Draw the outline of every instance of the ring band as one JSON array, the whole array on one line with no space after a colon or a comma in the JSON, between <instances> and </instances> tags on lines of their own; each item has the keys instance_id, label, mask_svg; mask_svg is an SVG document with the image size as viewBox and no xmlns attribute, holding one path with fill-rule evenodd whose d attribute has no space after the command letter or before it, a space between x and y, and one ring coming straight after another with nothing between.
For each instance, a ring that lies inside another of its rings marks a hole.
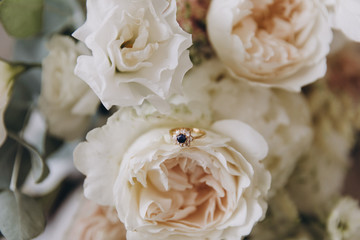
<instances>
[{"instance_id":1,"label":"ring band","mask_svg":"<svg viewBox=\"0 0 360 240\"><path fill-rule=\"evenodd\" d=\"M206 135L206 132L200 129L196 128L174 128L170 130L169 131L169 132L174 141L174 143L181 146L182 147L189 147L192 141L196 139L198 139Z\"/></svg>"}]
</instances>

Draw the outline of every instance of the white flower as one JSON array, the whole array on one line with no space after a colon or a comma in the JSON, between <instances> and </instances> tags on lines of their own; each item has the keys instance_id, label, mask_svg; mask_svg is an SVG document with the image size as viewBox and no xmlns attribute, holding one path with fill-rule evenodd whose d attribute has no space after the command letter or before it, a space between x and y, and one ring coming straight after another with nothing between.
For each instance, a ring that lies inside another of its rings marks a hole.
<instances>
[{"instance_id":1,"label":"white flower","mask_svg":"<svg viewBox=\"0 0 360 240\"><path fill-rule=\"evenodd\" d=\"M92 50L92 56L80 56L75 71L78 76L88 83L101 100L105 107L109 109L112 105L123 106L130 106L139 105L146 99L163 112L169 109L165 99L175 93L180 93L182 79L187 70L192 66L187 49L191 44L191 36L183 31L176 21L176 0L169 1L165 0L130 0L87 0L87 22L75 32L74 36L85 43Z\"/></svg>"},{"instance_id":2,"label":"white flower","mask_svg":"<svg viewBox=\"0 0 360 240\"><path fill-rule=\"evenodd\" d=\"M86 175L84 187L85 196L101 204L116 207L120 220L124 223L127 230L127 239L237 239L250 233L254 224L264 216L267 206L265 199L270 183L270 176L259 161L267 154L267 144L260 134L244 123L234 120L224 120L208 125L207 121L194 118L190 111L181 111L178 107L171 116L148 114L139 115L135 110L125 109L119 111L110 117L107 124L88 133L86 142L80 144L74 152L75 166ZM177 127L194 127L207 131L205 136L192 142L190 147L181 147L175 144L169 133L170 129Z\"/></svg>"},{"instance_id":3,"label":"white flower","mask_svg":"<svg viewBox=\"0 0 360 240\"><path fill-rule=\"evenodd\" d=\"M360 209L357 201L349 197L343 197L337 204L333 209L328 219L327 224L327 229L331 240L355 240L360 238Z\"/></svg>"},{"instance_id":4,"label":"white flower","mask_svg":"<svg viewBox=\"0 0 360 240\"><path fill-rule=\"evenodd\" d=\"M123 225L118 218L117 215L116 209L112 207L101 206L84 198L83 194L83 190L81 187L76 189L65 199L56 213L47 224L46 228L42 234L32 240L70 240L126 240L126 231Z\"/></svg>"},{"instance_id":5,"label":"white flower","mask_svg":"<svg viewBox=\"0 0 360 240\"><path fill-rule=\"evenodd\" d=\"M216 59L205 63L198 67L194 67L184 79L184 92L187 97L199 101L203 100L210 106L214 120L231 119L236 119L245 122L258 131L266 140L269 146L269 152L263 163L270 172L272 176L272 181L271 194L273 194L285 185L288 179L301 155L305 153L309 148L312 138L312 132L310 118L310 113L306 102L304 98L301 94L252 86L245 82L237 81L227 74L226 71Z\"/></svg>"},{"instance_id":6,"label":"white flower","mask_svg":"<svg viewBox=\"0 0 360 240\"><path fill-rule=\"evenodd\" d=\"M11 88L13 84L13 78L18 74L24 70L24 68L20 66L12 66L0 60L0 146L2 145L6 138L6 131L3 118L9 99Z\"/></svg>"},{"instance_id":7,"label":"white flower","mask_svg":"<svg viewBox=\"0 0 360 240\"><path fill-rule=\"evenodd\" d=\"M78 240L126 240L126 231L123 225L118 218L117 213L115 208L109 207L101 206L89 200L81 199L82 203L80 205L77 213L68 231L67 235L67 239Z\"/></svg>"},{"instance_id":8,"label":"white flower","mask_svg":"<svg viewBox=\"0 0 360 240\"><path fill-rule=\"evenodd\" d=\"M74 74L74 69L77 57L81 54L85 54L89 51L80 43L76 44L70 37L60 36L55 36L48 42L49 54L43 61L41 94L39 100L39 105L42 112L45 115L50 133L60 138L70 140L81 137L88 126L90 116L95 113L99 103L98 98L88 86Z\"/></svg>"},{"instance_id":9,"label":"white flower","mask_svg":"<svg viewBox=\"0 0 360 240\"><path fill-rule=\"evenodd\" d=\"M329 12L330 20L332 27L341 31L349 38L355 41L360 42L360 2L357 0L323 0Z\"/></svg>"},{"instance_id":10,"label":"white flower","mask_svg":"<svg viewBox=\"0 0 360 240\"><path fill-rule=\"evenodd\" d=\"M324 75L326 71L326 57L332 37L331 29L328 22L327 12L324 5L318 0L213 0L207 18L207 25L210 40L218 56L236 78L244 79L257 84L282 88L293 91L299 91L301 87L316 80Z\"/></svg>"}]
</instances>

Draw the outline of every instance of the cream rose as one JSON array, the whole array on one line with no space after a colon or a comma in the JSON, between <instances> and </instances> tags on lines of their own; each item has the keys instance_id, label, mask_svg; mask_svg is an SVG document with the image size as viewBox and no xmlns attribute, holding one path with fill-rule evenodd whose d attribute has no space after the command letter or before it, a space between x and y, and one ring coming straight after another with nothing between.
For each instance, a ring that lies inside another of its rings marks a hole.
<instances>
[{"instance_id":1,"label":"cream rose","mask_svg":"<svg viewBox=\"0 0 360 240\"><path fill-rule=\"evenodd\" d=\"M176 1L158 0L151 1L147 0L134 1L116 0L87 0L87 22L75 32L74 36L85 43L92 50L92 56L80 56L75 71L78 76L88 83L101 100L105 107L109 109L112 105L123 106L129 106L140 105L145 99L162 111L170 109L165 99L175 93L181 93L181 84L183 76L192 66L187 48L191 46L191 36L183 31L176 22Z\"/></svg>"},{"instance_id":2,"label":"cream rose","mask_svg":"<svg viewBox=\"0 0 360 240\"><path fill-rule=\"evenodd\" d=\"M267 144L260 134L244 123L234 120L225 120L209 124L203 119L194 119L188 110L182 112L179 107L171 116L145 113L129 109L120 110L109 119L107 124L88 133L86 142L82 143L75 149L74 158L76 167L86 175L84 190L85 196L101 204L116 207L119 217L127 230L127 239L238 239L250 233L255 223L264 217L267 205L265 199L270 183L270 176L259 161L267 155ZM168 130L177 127L190 127L196 126L207 132L205 136L192 142L190 147L181 147L173 142Z\"/></svg>"},{"instance_id":3,"label":"cream rose","mask_svg":"<svg viewBox=\"0 0 360 240\"><path fill-rule=\"evenodd\" d=\"M81 137L84 133L88 126L91 115L95 113L100 101L90 88L79 78L74 73L74 69L77 57L81 54L85 54L89 51L80 43L76 44L70 37L60 36L55 36L48 42L49 54L43 61L42 81L41 92L39 100L39 105L40 109L46 118L49 132L54 135L63 139L70 140Z\"/></svg>"},{"instance_id":4,"label":"cream rose","mask_svg":"<svg viewBox=\"0 0 360 240\"><path fill-rule=\"evenodd\" d=\"M13 78L19 73L24 70L24 68L20 66L12 66L3 61L0 60L0 146L2 145L6 138L6 131L3 118L9 99L11 88L13 84Z\"/></svg>"},{"instance_id":5,"label":"cream rose","mask_svg":"<svg viewBox=\"0 0 360 240\"><path fill-rule=\"evenodd\" d=\"M101 206L91 201L83 199L78 211L73 221L67 234L67 239L76 240L126 240L126 231L123 225L118 218L117 213L115 208L111 207L107 207Z\"/></svg>"},{"instance_id":6,"label":"cream rose","mask_svg":"<svg viewBox=\"0 0 360 240\"><path fill-rule=\"evenodd\" d=\"M210 40L218 56L232 74L239 79L244 79L257 84L282 88L293 91L299 91L301 87L316 80L324 75L326 71L326 57L332 37L325 5L318 0L242 0L213 0L207 16L207 25Z\"/></svg>"}]
</instances>

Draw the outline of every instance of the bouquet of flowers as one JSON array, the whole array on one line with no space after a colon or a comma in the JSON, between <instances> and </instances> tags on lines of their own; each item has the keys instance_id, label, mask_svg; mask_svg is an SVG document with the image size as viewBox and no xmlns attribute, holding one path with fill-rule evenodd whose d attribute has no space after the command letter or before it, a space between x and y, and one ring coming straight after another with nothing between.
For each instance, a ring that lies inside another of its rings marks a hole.
<instances>
[{"instance_id":1,"label":"bouquet of flowers","mask_svg":"<svg viewBox=\"0 0 360 240\"><path fill-rule=\"evenodd\" d=\"M360 157L360 44L360 1L354 0L0 0L0 22L14 46L11 56L0 58L0 237L10 240L45 239L97 240L144 239L309 240L313 239L350 240L360 239L360 211L356 189L356 177L351 181L351 166L358 166Z\"/></svg>"}]
</instances>

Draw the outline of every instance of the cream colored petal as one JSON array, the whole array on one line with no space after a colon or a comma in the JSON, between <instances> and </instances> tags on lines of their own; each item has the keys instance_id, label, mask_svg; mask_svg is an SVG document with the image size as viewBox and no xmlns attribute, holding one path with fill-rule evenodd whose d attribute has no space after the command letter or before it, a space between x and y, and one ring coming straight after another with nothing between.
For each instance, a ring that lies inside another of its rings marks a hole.
<instances>
[{"instance_id":1,"label":"cream colored petal","mask_svg":"<svg viewBox=\"0 0 360 240\"><path fill-rule=\"evenodd\" d=\"M219 133L229 137L232 139L232 144L244 157L256 160L260 160L266 157L268 150L268 146L265 140L261 135L248 125L242 122L235 120L222 120L214 123L211 128Z\"/></svg>"}]
</instances>

